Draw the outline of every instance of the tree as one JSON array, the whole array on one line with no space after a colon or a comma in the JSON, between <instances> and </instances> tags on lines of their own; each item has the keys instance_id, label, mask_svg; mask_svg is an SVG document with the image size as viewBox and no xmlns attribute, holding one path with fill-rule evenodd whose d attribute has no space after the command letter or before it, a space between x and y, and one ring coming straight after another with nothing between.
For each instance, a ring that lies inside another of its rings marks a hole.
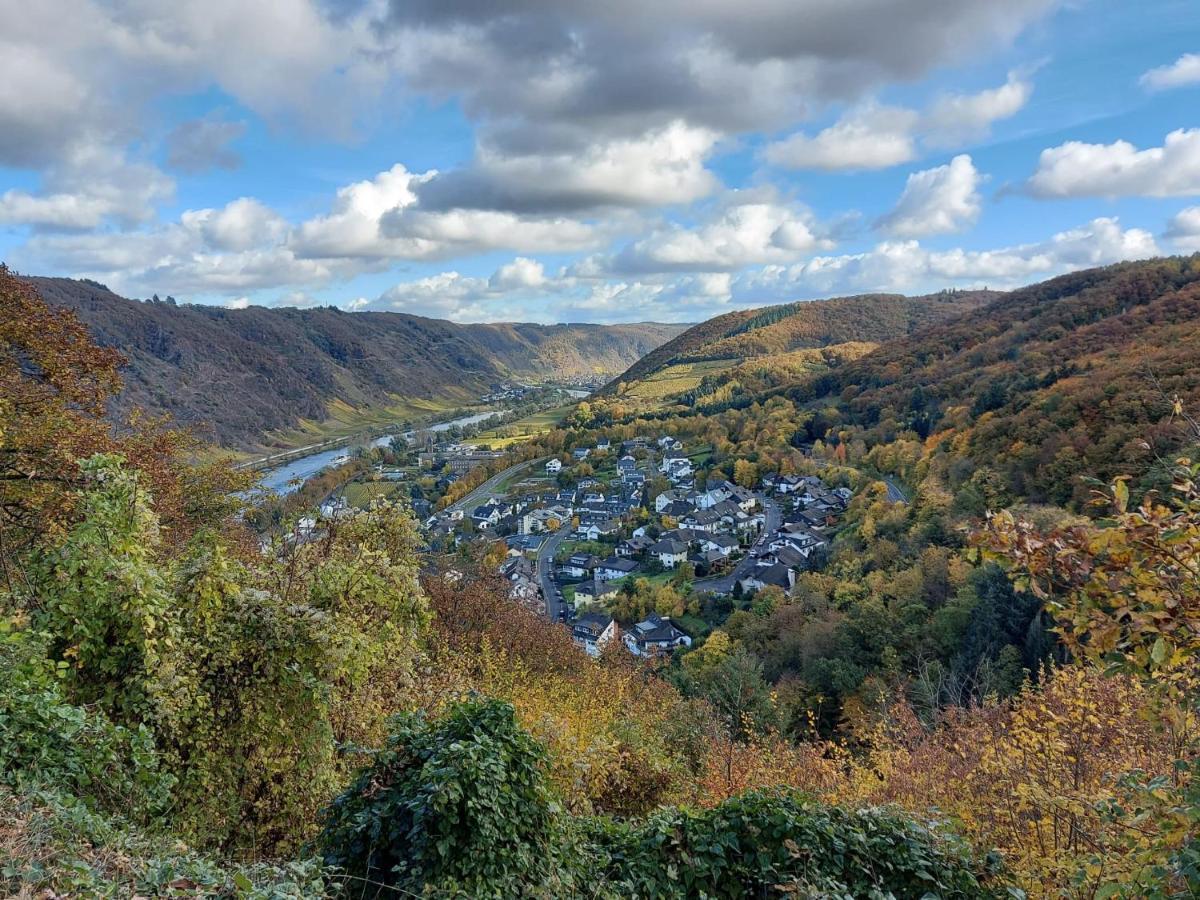
<instances>
[{"instance_id":1,"label":"tree","mask_svg":"<svg viewBox=\"0 0 1200 900\"><path fill-rule=\"evenodd\" d=\"M751 489L757 484L758 476L756 465L748 460L743 459L739 459L734 462L734 482L744 488Z\"/></svg>"}]
</instances>

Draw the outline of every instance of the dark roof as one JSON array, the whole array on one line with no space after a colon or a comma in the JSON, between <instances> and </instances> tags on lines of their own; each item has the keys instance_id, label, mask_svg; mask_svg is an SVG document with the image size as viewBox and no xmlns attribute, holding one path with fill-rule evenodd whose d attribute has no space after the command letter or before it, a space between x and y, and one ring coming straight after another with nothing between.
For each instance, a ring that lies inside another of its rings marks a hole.
<instances>
[{"instance_id":1,"label":"dark roof","mask_svg":"<svg viewBox=\"0 0 1200 900\"><path fill-rule=\"evenodd\" d=\"M599 612L588 612L579 616L573 624L572 631L574 637L581 640L597 640L612 621L612 616Z\"/></svg>"},{"instance_id":2,"label":"dark roof","mask_svg":"<svg viewBox=\"0 0 1200 900\"><path fill-rule=\"evenodd\" d=\"M634 625L632 631L635 639L640 643L664 643L673 641L687 635L671 623L670 619L661 617L652 612L645 620Z\"/></svg>"},{"instance_id":3,"label":"dark roof","mask_svg":"<svg viewBox=\"0 0 1200 900\"><path fill-rule=\"evenodd\" d=\"M655 554L659 554L668 553L674 555L687 552L687 545L680 541L672 539L666 539L658 542L651 547L650 551Z\"/></svg>"}]
</instances>

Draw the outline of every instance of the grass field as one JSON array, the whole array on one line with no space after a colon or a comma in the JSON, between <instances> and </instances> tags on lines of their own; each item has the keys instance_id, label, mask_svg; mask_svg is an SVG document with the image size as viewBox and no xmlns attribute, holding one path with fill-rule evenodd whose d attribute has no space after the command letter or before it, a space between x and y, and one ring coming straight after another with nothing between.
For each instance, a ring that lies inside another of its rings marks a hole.
<instances>
[{"instance_id":1,"label":"grass field","mask_svg":"<svg viewBox=\"0 0 1200 900\"><path fill-rule=\"evenodd\" d=\"M342 492L348 504L353 507L363 509L367 508L374 499L394 499L408 496L409 487L407 483L380 480L378 481L357 481L346 485Z\"/></svg>"},{"instance_id":2,"label":"grass field","mask_svg":"<svg viewBox=\"0 0 1200 900\"><path fill-rule=\"evenodd\" d=\"M511 445L524 442L545 434L561 425L567 414L575 407L576 403L572 402L539 412L498 428L482 432L466 442L476 446L486 444L496 449L504 449Z\"/></svg>"}]
</instances>

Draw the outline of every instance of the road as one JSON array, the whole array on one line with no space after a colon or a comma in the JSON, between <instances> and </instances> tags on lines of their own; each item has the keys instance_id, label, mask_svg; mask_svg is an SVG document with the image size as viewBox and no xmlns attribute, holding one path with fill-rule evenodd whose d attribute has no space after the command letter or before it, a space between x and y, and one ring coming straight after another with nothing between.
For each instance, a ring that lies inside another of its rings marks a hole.
<instances>
[{"instance_id":1,"label":"road","mask_svg":"<svg viewBox=\"0 0 1200 900\"><path fill-rule=\"evenodd\" d=\"M899 486L896 482L886 476L882 478L887 488L887 499L891 502L898 502L907 504L909 501L903 490Z\"/></svg>"},{"instance_id":2,"label":"road","mask_svg":"<svg viewBox=\"0 0 1200 900\"><path fill-rule=\"evenodd\" d=\"M546 613L551 621L560 621L561 609L564 604L559 598L559 586L553 576L555 555L558 549L571 532L571 525L568 523L546 539L539 549L536 560L538 578L545 603Z\"/></svg>"},{"instance_id":3,"label":"road","mask_svg":"<svg viewBox=\"0 0 1200 900\"><path fill-rule=\"evenodd\" d=\"M458 501L447 506L443 512L461 510L465 513L479 504L489 495L496 493L499 485L512 475L528 469L537 464L543 464L550 457L542 457L511 466L501 471L487 480Z\"/></svg>"},{"instance_id":4,"label":"road","mask_svg":"<svg viewBox=\"0 0 1200 900\"><path fill-rule=\"evenodd\" d=\"M763 505L766 519L764 527L747 553L735 566L731 571L721 576L696 580L692 583L695 590L722 594L732 592L735 583L750 572L755 565L753 552L766 542L780 527L782 520L781 510L773 500L759 494L759 499Z\"/></svg>"}]
</instances>

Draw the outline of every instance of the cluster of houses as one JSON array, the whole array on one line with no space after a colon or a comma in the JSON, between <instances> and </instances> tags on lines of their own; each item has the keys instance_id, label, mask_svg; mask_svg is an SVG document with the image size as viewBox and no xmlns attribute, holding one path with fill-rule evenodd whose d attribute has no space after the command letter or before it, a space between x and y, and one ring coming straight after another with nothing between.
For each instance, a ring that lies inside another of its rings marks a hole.
<instances>
[{"instance_id":1,"label":"cluster of houses","mask_svg":"<svg viewBox=\"0 0 1200 900\"><path fill-rule=\"evenodd\" d=\"M786 592L794 587L798 573L817 567L828 545L830 534L836 527L852 496L848 488L829 488L819 477L790 475L779 476L769 475L762 479L762 488L774 494L783 511L779 527L770 534L764 535L752 552L755 564L736 582L744 592L776 586Z\"/></svg>"},{"instance_id":2,"label":"cluster of houses","mask_svg":"<svg viewBox=\"0 0 1200 900\"><path fill-rule=\"evenodd\" d=\"M647 658L668 654L678 647L687 647L691 645L691 638L671 622L669 618L652 613L622 633L613 618L606 613L598 611L587 611L579 616L572 625L572 640L591 656L596 657L620 634L621 640L626 649L636 656Z\"/></svg>"}]
</instances>

